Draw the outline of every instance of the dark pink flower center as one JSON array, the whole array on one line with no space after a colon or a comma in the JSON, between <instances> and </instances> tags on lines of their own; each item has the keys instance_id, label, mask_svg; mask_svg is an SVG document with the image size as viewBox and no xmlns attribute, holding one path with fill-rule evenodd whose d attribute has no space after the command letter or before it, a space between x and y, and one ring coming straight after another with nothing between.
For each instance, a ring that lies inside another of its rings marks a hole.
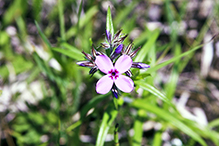
<instances>
[{"instance_id":1,"label":"dark pink flower center","mask_svg":"<svg viewBox=\"0 0 219 146\"><path fill-rule=\"evenodd\" d=\"M107 73L111 75L109 77L113 80L114 79L116 79L120 76L118 75L119 73L115 68L114 70L112 69Z\"/></svg>"}]
</instances>

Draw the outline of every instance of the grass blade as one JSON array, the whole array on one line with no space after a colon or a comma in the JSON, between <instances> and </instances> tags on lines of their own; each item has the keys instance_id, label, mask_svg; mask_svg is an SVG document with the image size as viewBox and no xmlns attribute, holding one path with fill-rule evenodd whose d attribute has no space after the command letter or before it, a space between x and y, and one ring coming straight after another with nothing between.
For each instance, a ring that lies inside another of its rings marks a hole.
<instances>
[{"instance_id":1,"label":"grass blade","mask_svg":"<svg viewBox=\"0 0 219 146\"><path fill-rule=\"evenodd\" d=\"M83 54L78 49L73 46L72 46L67 43L63 43L60 45L66 49L53 47L52 50L53 50L57 52L61 53L67 56L76 60L84 60Z\"/></svg>"},{"instance_id":2,"label":"grass blade","mask_svg":"<svg viewBox=\"0 0 219 146\"><path fill-rule=\"evenodd\" d=\"M49 42L47 38L42 31L37 22L36 20L35 23L35 24L40 35L43 40L46 44L48 48L51 48L51 44Z\"/></svg>"},{"instance_id":3,"label":"grass blade","mask_svg":"<svg viewBox=\"0 0 219 146\"><path fill-rule=\"evenodd\" d=\"M106 25L106 30L110 32L112 36L114 35L114 31L112 19L110 7L109 6L107 12Z\"/></svg>"},{"instance_id":4,"label":"grass blade","mask_svg":"<svg viewBox=\"0 0 219 146\"><path fill-rule=\"evenodd\" d=\"M142 138L143 134L143 125L144 121L142 117L143 117L147 116L145 114L145 110L140 109L139 111L138 109L138 114L135 120L134 125L134 134L132 144L132 146L137 146L141 145Z\"/></svg>"},{"instance_id":5,"label":"grass blade","mask_svg":"<svg viewBox=\"0 0 219 146\"><path fill-rule=\"evenodd\" d=\"M136 55L135 62L142 62L145 58L148 52L155 43L158 37L160 32L159 30L155 30L151 37L149 39L141 49L137 56Z\"/></svg>"},{"instance_id":6,"label":"grass blade","mask_svg":"<svg viewBox=\"0 0 219 146\"><path fill-rule=\"evenodd\" d=\"M156 96L162 100L168 103L170 103L169 99L162 93L157 89L149 84L144 82L145 81L135 81L135 84L139 85L140 87Z\"/></svg>"},{"instance_id":7,"label":"grass blade","mask_svg":"<svg viewBox=\"0 0 219 146\"><path fill-rule=\"evenodd\" d=\"M168 122L172 124L176 127L178 128L185 133L190 136L195 140L201 144L201 145L206 146L208 145L204 142L204 141L200 136L198 133L194 132L191 128L175 117L175 116L168 112L154 105L149 104L147 100L137 99L131 103L131 107L132 106L136 108L143 109L155 114L159 117Z\"/></svg>"},{"instance_id":8,"label":"grass blade","mask_svg":"<svg viewBox=\"0 0 219 146\"><path fill-rule=\"evenodd\" d=\"M81 1L78 12L78 18L77 29L79 33L80 20L81 12L82 10L83 0L81 0Z\"/></svg>"},{"instance_id":9,"label":"grass blade","mask_svg":"<svg viewBox=\"0 0 219 146\"><path fill-rule=\"evenodd\" d=\"M64 20L63 7L63 1L62 0L58 0L58 5L59 15L60 29L61 41L65 41L65 24Z\"/></svg>"},{"instance_id":10,"label":"grass blade","mask_svg":"<svg viewBox=\"0 0 219 146\"><path fill-rule=\"evenodd\" d=\"M186 56L195 51L199 49L206 44L202 44L198 46L197 46L190 50L183 53L182 54L172 58L166 61L155 66L148 69L147 72L147 73L151 73L154 72L159 69L167 65L176 61L181 58Z\"/></svg>"},{"instance_id":11,"label":"grass blade","mask_svg":"<svg viewBox=\"0 0 219 146\"><path fill-rule=\"evenodd\" d=\"M83 107L81 110L80 114L81 118L80 120L75 123L74 123L67 128L66 131L69 132L71 131L82 124L83 119L84 120L87 113L90 109L96 107L96 105L102 101L107 97L110 95L108 94L103 94L105 95L100 95L93 98L85 105Z\"/></svg>"},{"instance_id":12,"label":"grass blade","mask_svg":"<svg viewBox=\"0 0 219 146\"><path fill-rule=\"evenodd\" d=\"M71 50L68 50L60 48L53 48L51 49L57 52L61 53L67 56L76 60L83 60L83 54L79 51L78 50L76 51L75 49Z\"/></svg>"},{"instance_id":13,"label":"grass blade","mask_svg":"<svg viewBox=\"0 0 219 146\"><path fill-rule=\"evenodd\" d=\"M107 109L106 110L106 111L103 116L102 122L100 126L97 139L96 146L103 146L104 144L105 139L110 127L112 123L115 119L118 113L117 109L116 111L112 102Z\"/></svg>"}]
</instances>

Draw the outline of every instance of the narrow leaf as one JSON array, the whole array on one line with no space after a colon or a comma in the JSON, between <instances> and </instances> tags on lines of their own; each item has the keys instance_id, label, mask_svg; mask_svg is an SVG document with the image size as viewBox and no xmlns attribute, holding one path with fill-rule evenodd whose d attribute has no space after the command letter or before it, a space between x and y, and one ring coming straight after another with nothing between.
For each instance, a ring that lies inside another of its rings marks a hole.
<instances>
[{"instance_id":1,"label":"narrow leaf","mask_svg":"<svg viewBox=\"0 0 219 146\"><path fill-rule=\"evenodd\" d=\"M106 25L106 30L111 33L111 34L113 38L114 32L114 31L112 19L110 7L109 6L107 12Z\"/></svg>"},{"instance_id":2,"label":"narrow leaf","mask_svg":"<svg viewBox=\"0 0 219 146\"><path fill-rule=\"evenodd\" d=\"M83 121L84 120L87 113L91 108L95 108L97 104L104 100L105 98L109 96L109 94L105 94L103 95L99 95L95 97L92 98L87 104L82 107L80 114L81 117L80 120L74 123L67 128L66 131L69 132L73 130L77 127L81 125Z\"/></svg>"},{"instance_id":3,"label":"narrow leaf","mask_svg":"<svg viewBox=\"0 0 219 146\"><path fill-rule=\"evenodd\" d=\"M143 117L147 116L145 114L145 110L140 109L139 111L138 109L138 114L136 118L135 117L134 128L134 134L132 142L132 146L140 146L141 144L142 139L143 135L143 125L144 121L142 117Z\"/></svg>"},{"instance_id":4,"label":"narrow leaf","mask_svg":"<svg viewBox=\"0 0 219 146\"><path fill-rule=\"evenodd\" d=\"M146 56L148 52L155 43L158 37L160 32L158 31L160 30L155 30L154 32L148 40L141 49L135 59L135 62L142 62Z\"/></svg>"},{"instance_id":5,"label":"narrow leaf","mask_svg":"<svg viewBox=\"0 0 219 146\"><path fill-rule=\"evenodd\" d=\"M77 29L79 33L80 20L81 12L82 10L83 0L81 0L81 1L78 12L78 18Z\"/></svg>"},{"instance_id":6,"label":"narrow leaf","mask_svg":"<svg viewBox=\"0 0 219 146\"><path fill-rule=\"evenodd\" d=\"M180 129L181 131L190 136L195 140L201 144L201 145L206 146L208 145L204 142L204 141L200 136L199 134L194 131L188 126L174 116L170 113L169 112L162 109L154 105L149 104L148 101L140 99L136 99L138 100L134 100L131 104L132 107L143 109L155 114L159 117L168 122L172 124L176 127Z\"/></svg>"},{"instance_id":7,"label":"narrow leaf","mask_svg":"<svg viewBox=\"0 0 219 146\"><path fill-rule=\"evenodd\" d=\"M40 35L43 40L46 44L48 48L51 48L51 44L49 42L47 38L42 31L39 26L36 20L35 23L35 24Z\"/></svg>"},{"instance_id":8,"label":"narrow leaf","mask_svg":"<svg viewBox=\"0 0 219 146\"><path fill-rule=\"evenodd\" d=\"M57 52L61 53L67 56L76 60L83 60L83 55L80 51L72 50L68 50L60 48L53 48L51 49Z\"/></svg>"},{"instance_id":9,"label":"narrow leaf","mask_svg":"<svg viewBox=\"0 0 219 146\"><path fill-rule=\"evenodd\" d=\"M111 103L107 109L106 110L106 111L103 116L102 122L99 129L97 140L96 146L103 146L104 144L105 139L110 127L112 123L115 119L118 113L119 112L115 109L113 104Z\"/></svg>"},{"instance_id":10,"label":"narrow leaf","mask_svg":"<svg viewBox=\"0 0 219 146\"><path fill-rule=\"evenodd\" d=\"M159 69L169 64L174 62L179 59L190 54L191 53L197 50L206 44L202 44L200 45L195 47L190 50L183 53L182 54L172 58L166 61L155 66L148 69L147 72L148 73L154 72Z\"/></svg>"},{"instance_id":11,"label":"narrow leaf","mask_svg":"<svg viewBox=\"0 0 219 146\"><path fill-rule=\"evenodd\" d=\"M60 29L60 33L62 41L65 41L65 24L64 20L63 5L63 1L62 0L58 0L58 4L59 16Z\"/></svg>"},{"instance_id":12,"label":"narrow leaf","mask_svg":"<svg viewBox=\"0 0 219 146\"><path fill-rule=\"evenodd\" d=\"M170 103L169 99L161 92L157 89L149 84L142 81L135 81L135 84L139 85L140 87L156 96L162 100L168 103Z\"/></svg>"},{"instance_id":13,"label":"narrow leaf","mask_svg":"<svg viewBox=\"0 0 219 146\"><path fill-rule=\"evenodd\" d=\"M85 26L85 25L91 21L92 17L94 17L98 11L98 7L96 6L91 7L88 11L87 11L83 17L80 17L79 28L80 29ZM76 35L78 31L77 24L76 26L72 26L69 30L67 30L66 34L66 38L67 40Z\"/></svg>"}]
</instances>

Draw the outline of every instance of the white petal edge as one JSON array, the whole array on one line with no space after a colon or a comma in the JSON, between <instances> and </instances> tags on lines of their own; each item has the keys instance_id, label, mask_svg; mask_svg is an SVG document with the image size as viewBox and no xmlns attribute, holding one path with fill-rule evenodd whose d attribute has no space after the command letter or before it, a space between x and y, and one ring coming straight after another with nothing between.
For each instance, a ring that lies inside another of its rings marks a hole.
<instances>
[{"instance_id":1,"label":"white petal edge","mask_svg":"<svg viewBox=\"0 0 219 146\"><path fill-rule=\"evenodd\" d=\"M120 74L125 72L129 70L131 68L133 60L132 62L132 60L130 56L126 55L121 55L123 56L119 57L115 64L115 69L117 69L118 70Z\"/></svg>"},{"instance_id":2,"label":"white petal edge","mask_svg":"<svg viewBox=\"0 0 219 146\"><path fill-rule=\"evenodd\" d=\"M112 68L113 70L113 64L109 57L105 55L98 55L100 56L96 56L95 62L99 69L103 72L107 74L109 70L110 71Z\"/></svg>"},{"instance_id":3,"label":"white petal edge","mask_svg":"<svg viewBox=\"0 0 219 146\"><path fill-rule=\"evenodd\" d=\"M109 92L113 85L113 80L108 76L110 75L106 75L104 76L100 79L98 81L96 85L96 92L100 94L105 94Z\"/></svg>"},{"instance_id":4,"label":"white petal edge","mask_svg":"<svg viewBox=\"0 0 219 146\"><path fill-rule=\"evenodd\" d=\"M115 85L122 91L128 93L132 91L134 87L134 83L131 78L128 77L123 75L118 75L120 76L116 79L115 80Z\"/></svg>"}]
</instances>

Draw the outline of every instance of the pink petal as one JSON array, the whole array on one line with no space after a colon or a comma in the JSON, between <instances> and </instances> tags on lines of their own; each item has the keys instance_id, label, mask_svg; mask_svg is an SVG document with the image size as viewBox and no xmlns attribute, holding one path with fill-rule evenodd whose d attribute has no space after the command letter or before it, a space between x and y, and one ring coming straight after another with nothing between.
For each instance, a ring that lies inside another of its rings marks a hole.
<instances>
[{"instance_id":1,"label":"pink petal","mask_svg":"<svg viewBox=\"0 0 219 146\"><path fill-rule=\"evenodd\" d=\"M113 85L113 80L108 76L110 75L106 75L104 76L99 80L98 81L96 85L96 89L97 93L101 94L105 94L109 92Z\"/></svg>"},{"instance_id":2,"label":"pink petal","mask_svg":"<svg viewBox=\"0 0 219 146\"><path fill-rule=\"evenodd\" d=\"M120 76L116 79L115 80L115 84L121 91L126 92L127 92L127 93L132 91L134 87L134 83L131 78L128 77L123 75L118 75Z\"/></svg>"},{"instance_id":3,"label":"pink petal","mask_svg":"<svg viewBox=\"0 0 219 146\"><path fill-rule=\"evenodd\" d=\"M99 69L103 72L107 74L109 70L110 71L112 68L113 70L113 65L111 60L110 59L110 58L105 55L98 55L100 56L96 56L95 62Z\"/></svg>"},{"instance_id":4,"label":"pink petal","mask_svg":"<svg viewBox=\"0 0 219 146\"><path fill-rule=\"evenodd\" d=\"M119 71L120 74L125 72L129 70L131 68L132 64L132 60L130 56L126 55L121 55L123 56L119 57L115 64L115 68Z\"/></svg>"}]
</instances>

